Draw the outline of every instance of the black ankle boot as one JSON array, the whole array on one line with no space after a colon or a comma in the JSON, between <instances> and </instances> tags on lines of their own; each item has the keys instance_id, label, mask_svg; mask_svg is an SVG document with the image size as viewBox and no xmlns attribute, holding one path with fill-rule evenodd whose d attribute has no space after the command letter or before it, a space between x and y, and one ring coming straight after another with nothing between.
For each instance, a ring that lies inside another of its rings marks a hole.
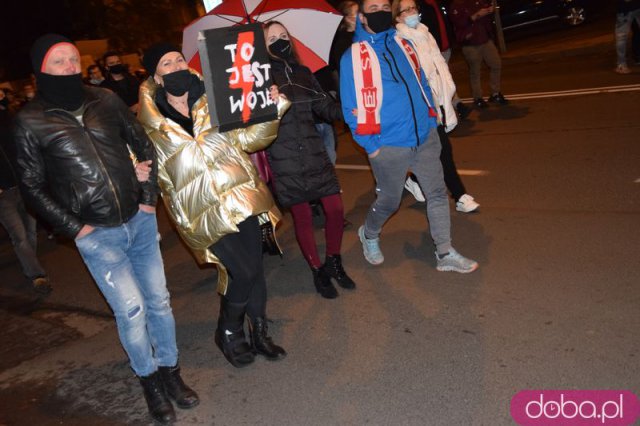
<instances>
[{"instance_id":1,"label":"black ankle boot","mask_svg":"<svg viewBox=\"0 0 640 426\"><path fill-rule=\"evenodd\" d=\"M318 293L323 297L329 299L333 299L337 297L338 293L331 281L331 277L326 273L324 266L318 268L312 268L314 284Z\"/></svg>"},{"instance_id":2,"label":"black ankle boot","mask_svg":"<svg viewBox=\"0 0 640 426\"><path fill-rule=\"evenodd\" d=\"M159 367L159 372L163 382L167 395L175 401L177 406L182 409L187 409L195 407L200 403L199 398L195 391L186 385L180 375L180 369L177 365L173 367Z\"/></svg>"},{"instance_id":3,"label":"black ankle boot","mask_svg":"<svg viewBox=\"0 0 640 426\"><path fill-rule=\"evenodd\" d=\"M266 317L258 317L251 320L250 327L250 333L252 348L255 354L263 355L267 360L274 361L283 359L287 354L283 348L273 343L272 338L268 336L268 329Z\"/></svg>"},{"instance_id":4,"label":"black ankle boot","mask_svg":"<svg viewBox=\"0 0 640 426\"><path fill-rule=\"evenodd\" d=\"M244 331L244 321L246 309L246 303L240 304L228 302L225 297L222 297L221 304L221 309L218 327L215 334L215 343L221 350L228 361L234 366L238 368L244 367L252 363L255 357L249 344L247 343Z\"/></svg>"},{"instance_id":5,"label":"black ankle boot","mask_svg":"<svg viewBox=\"0 0 640 426\"><path fill-rule=\"evenodd\" d=\"M175 412L171 403L167 396L160 373L157 371L150 375L145 377L138 377L143 388L149 412L155 421L164 424L168 424L176 420Z\"/></svg>"},{"instance_id":6,"label":"black ankle boot","mask_svg":"<svg viewBox=\"0 0 640 426\"><path fill-rule=\"evenodd\" d=\"M355 289L356 286L354 282L346 273L342 265L341 259L341 255L328 255L326 259L325 263L323 267L327 274L332 278L336 280L339 285L343 288L348 289Z\"/></svg>"}]
</instances>

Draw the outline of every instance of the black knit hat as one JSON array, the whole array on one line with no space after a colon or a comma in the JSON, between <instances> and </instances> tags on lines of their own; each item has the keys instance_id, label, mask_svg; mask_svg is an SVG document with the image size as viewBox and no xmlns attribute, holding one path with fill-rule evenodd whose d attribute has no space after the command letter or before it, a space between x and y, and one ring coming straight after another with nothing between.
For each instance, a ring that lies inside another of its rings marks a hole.
<instances>
[{"instance_id":1,"label":"black knit hat","mask_svg":"<svg viewBox=\"0 0 640 426\"><path fill-rule=\"evenodd\" d=\"M147 49L144 53L142 61L145 68L151 77L155 74L157 66L161 58L166 54L170 52L177 52L181 53L180 49L173 45L169 43L165 42L161 42L153 45Z\"/></svg>"},{"instance_id":2,"label":"black knit hat","mask_svg":"<svg viewBox=\"0 0 640 426\"><path fill-rule=\"evenodd\" d=\"M47 54L51 49L54 46L60 43L67 43L74 44L71 40L61 35L57 34L49 33L38 38L33 44L30 53L31 60L34 72L36 76L41 73L42 66Z\"/></svg>"}]
</instances>

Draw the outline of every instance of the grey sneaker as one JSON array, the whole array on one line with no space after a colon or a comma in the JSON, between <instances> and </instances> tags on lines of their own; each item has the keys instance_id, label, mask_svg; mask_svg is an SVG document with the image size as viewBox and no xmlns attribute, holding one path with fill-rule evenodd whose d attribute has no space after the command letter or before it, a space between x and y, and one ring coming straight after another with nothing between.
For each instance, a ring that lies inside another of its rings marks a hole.
<instances>
[{"instance_id":1,"label":"grey sneaker","mask_svg":"<svg viewBox=\"0 0 640 426\"><path fill-rule=\"evenodd\" d=\"M439 271L453 271L461 273L470 273L477 269L479 265L476 261L466 258L457 252L455 249L451 248L448 254L441 258L436 252L437 265L436 269Z\"/></svg>"},{"instance_id":2,"label":"grey sneaker","mask_svg":"<svg viewBox=\"0 0 640 426\"><path fill-rule=\"evenodd\" d=\"M380 249L379 244L379 238L371 239L366 238L364 232L364 226L360 226L358 230L358 235L363 247L363 253L366 260L370 263L374 265L378 265L383 263L384 257Z\"/></svg>"}]
</instances>

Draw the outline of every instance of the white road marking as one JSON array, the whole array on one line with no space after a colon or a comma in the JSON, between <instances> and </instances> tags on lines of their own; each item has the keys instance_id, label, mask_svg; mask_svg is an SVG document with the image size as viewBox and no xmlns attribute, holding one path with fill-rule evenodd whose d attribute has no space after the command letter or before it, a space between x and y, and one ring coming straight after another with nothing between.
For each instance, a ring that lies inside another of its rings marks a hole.
<instances>
[{"instance_id":1,"label":"white road marking","mask_svg":"<svg viewBox=\"0 0 640 426\"><path fill-rule=\"evenodd\" d=\"M459 169L457 170L459 175L474 176L485 176L489 174L489 171L483 170L478 170L468 169L470 170L464 169Z\"/></svg>"},{"instance_id":2,"label":"white road marking","mask_svg":"<svg viewBox=\"0 0 640 426\"><path fill-rule=\"evenodd\" d=\"M489 171L484 170L464 169L458 169L458 174L468 176L485 176L489 174ZM370 166L366 165L344 164L336 164L335 167L336 169L349 170L370 170Z\"/></svg>"},{"instance_id":3,"label":"white road marking","mask_svg":"<svg viewBox=\"0 0 640 426\"><path fill-rule=\"evenodd\" d=\"M632 84L634 85L610 86L594 88L580 89L560 91L550 92L541 92L518 94L508 94L507 97L510 100L515 100L534 99L573 96L586 95L605 93L627 92L632 91L640 91L640 84ZM467 98L462 101L470 102L474 99Z\"/></svg>"},{"instance_id":4,"label":"white road marking","mask_svg":"<svg viewBox=\"0 0 640 426\"><path fill-rule=\"evenodd\" d=\"M568 90L551 92L542 92L518 94L510 94L507 96L509 100L515 100L534 99L571 96L587 95L605 93L610 93L636 91L640 91L640 84L632 84L634 85L611 86L583 89ZM345 170L370 170L370 166L366 165L344 164L336 164L334 168ZM486 176L490 172L483 170L472 170L458 169L458 175L475 176ZM462 100L466 102L471 102L472 98L467 98ZM640 178L635 181L635 183L640 183Z\"/></svg>"}]
</instances>

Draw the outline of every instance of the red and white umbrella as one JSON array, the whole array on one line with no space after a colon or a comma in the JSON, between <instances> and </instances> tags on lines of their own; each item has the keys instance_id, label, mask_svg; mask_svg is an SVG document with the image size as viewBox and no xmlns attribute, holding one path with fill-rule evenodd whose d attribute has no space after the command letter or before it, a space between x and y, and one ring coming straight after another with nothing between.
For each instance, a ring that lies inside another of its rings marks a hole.
<instances>
[{"instance_id":1,"label":"red and white umbrella","mask_svg":"<svg viewBox=\"0 0 640 426\"><path fill-rule=\"evenodd\" d=\"M197 39L199 31L257 22L265 23L271 20L276 20L282 23L290 33L293 43L302 63L314 72L327 65L333 38L342 17L334 8L324 1L320 0L226 0L206 15L194 21L184 29L182 51L190 66L195 69L201 70L200 59L197 46Z\"/></svg>"}]
</instances>

